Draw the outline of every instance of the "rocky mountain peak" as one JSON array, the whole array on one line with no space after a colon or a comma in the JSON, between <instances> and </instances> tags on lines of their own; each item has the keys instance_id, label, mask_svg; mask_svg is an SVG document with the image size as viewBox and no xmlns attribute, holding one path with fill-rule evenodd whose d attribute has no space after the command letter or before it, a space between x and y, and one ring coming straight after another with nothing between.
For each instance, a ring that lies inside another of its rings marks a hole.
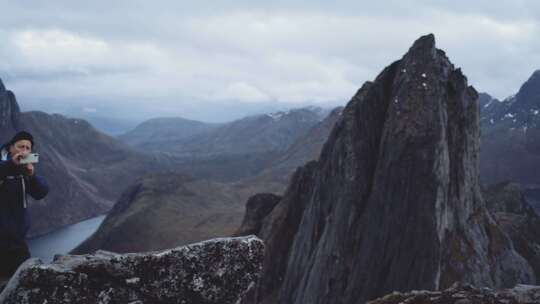
<instances>
[{"instance_id":1,"label":"rocky mountain peak","mask_svg":"<svg viewBox=\"0 0 540 304\"><path fill-rule=\"evenodd\" d=\"M522 107L526 107L530 109L534 108L536 109L540 109L540 70L536 70L530 77L521 87L519 91L516 96L517 100L516 104Z\"/></svg>"},{"instance_id":2,"label":"rocky mountain peak","mask_svg":"<svg viewBox=\"0 0 540 304\"><path fill-rule=\"evenodd\" d=\"M525 141L527 149L533 151L540 151L540 147L534 138L539 134L540 126L540 70L536 70L531 76L521 87L517 94L507 97L501 102L488 102L482 106L482 113L481 118L483 139L501 137L500 131L515 133L514 136L527 137L521 141ZM498 136L492 137L497 132ZM487 157L483 157L484 162ZM492 171L490 175L494 175Z\"/></svg>"},{"instance_id":3,"label":"rocky mountain peak","mask_svg":"<svg viewBox=\"0 0 540 304\"><path fill-rule=\"evenodd\" d=\"M322 114L324 109L318 107L310 106L312 107L297 108L286 111L281 111L265 114L259 117L267 118L271 118L274 122L278 122L282 120L286 120L309 121L318 121L324 118Z\"/></svg>"},{"instance_id":4,"label":"rocky mountain peak","mask_svg":"<svg viewBox=\"0 0 540 304\"><path fill-rule=\"evenodd\" d=\"M417 55L415 56L421 55L425 56L434 57L435 55L436 50L435 43L435 38L433 34L428 34L424 36L423 36L416 40L410 48L408 52L409 55Z\"/></svg>"},{"instance_id":5,"label":"rocky mountain peak","mask_svg":"<svg viewBox=\"0 0 540 304\"><path fill-rule=\"evenodd\" d=\"M13 135L17 127L18 117L20 113L20 109L14 94L10 91L5 89L5 87L0 78L0 129L5 132L1 132L0 137L0 144L3 144L9 137Z\"/></svg>"},{"instance_id":6,"label":"rocky mountain peak","mask_svg":"<svg viewBox=\"0 0 540 304\"><path fill-rule=\"evenodd\" d=\"M344 109L324 147L318 162L312 164L301 184L293 179L282 200L268 217L262 231L280 231L284 222L301 224L291 237L291 244L275 246L272 239L265 239L268 248L259 300L276 293L280 303L358 303L395 291L447 288L457 281L483 286L506 287L534 280L534 275L528 262L514 250L511 243L488 212L480 191L478 178L479 114L478 93L470 86L460 69L455 69L443 51L436 48L434 35L420 37L402 58L384 69L373 82L366 82ZM287 254L272 252L273 248L290 248ZM286 208L287 201L303 207ZM281 286L276 291L276 283L264 282L280 282Z\"/></svg>"}]
</instances>

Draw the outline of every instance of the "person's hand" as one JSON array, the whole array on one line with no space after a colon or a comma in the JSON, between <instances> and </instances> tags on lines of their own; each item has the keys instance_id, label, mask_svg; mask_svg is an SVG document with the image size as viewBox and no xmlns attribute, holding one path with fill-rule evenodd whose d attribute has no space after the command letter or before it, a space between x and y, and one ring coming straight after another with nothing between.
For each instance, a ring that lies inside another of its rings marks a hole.
<instances>
[{"instance_id":1,"label":"person's hand","mask_svg":"<svg viewBox=\"0 0 540 304\"><path fill-rule=\"evenodd\" d=\"M24 167L24 173L28 176L33 176L35 172L35 170L33 164L30 163L25 166Z\"/></svg>"},{"instance_id":2,"label":"person's hand","mask_svg":"<svg viewBox=\"0 0 540 304\"><path fill-rule=\"evenodd\" d=\"M26 153L23 152L19 152L13 155L12 156L12 162L16 165L20 165L20 161L25 157L26 157Z\"/></svg>"}]
</instances>

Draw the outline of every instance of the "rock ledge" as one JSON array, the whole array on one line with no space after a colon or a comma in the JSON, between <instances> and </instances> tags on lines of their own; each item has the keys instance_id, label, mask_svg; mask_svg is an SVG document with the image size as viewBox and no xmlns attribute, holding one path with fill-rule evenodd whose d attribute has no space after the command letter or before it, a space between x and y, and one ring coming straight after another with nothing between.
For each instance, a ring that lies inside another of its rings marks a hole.
<instances>
[{"instance_id":1,"label":"rock ledge","mask_svg":"<svg viewBox=\"0 0 540 304\"><path fill-rule=\"evenodd\" d=\"M260 274L264 252L263 241L253 236L216 239L158 252L126 254L122 255L104 251L100 251L89 255L68 255L56 257L52 264L43 264L39 259L30 259L21 266L0 295L0 303L5 304L15 303L19 304L32 303L134 303L235 303L252 282L256 281Z\"/></svg>"}]
</instances>

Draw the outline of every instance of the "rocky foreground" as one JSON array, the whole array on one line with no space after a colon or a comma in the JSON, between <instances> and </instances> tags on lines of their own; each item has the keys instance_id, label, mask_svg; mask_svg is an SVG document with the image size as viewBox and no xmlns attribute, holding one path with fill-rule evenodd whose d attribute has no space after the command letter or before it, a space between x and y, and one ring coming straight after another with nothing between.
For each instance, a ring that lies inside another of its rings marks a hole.
<instances>
[{"instance_id":1,"label":"rocky foreground","mask_svg":"<svg viewBox=\"0 0 540 304\"><path fill-rule=\"evenodd\" d=\"M61 303L99 303L103 304L122 303L140 304L145 303L217 303L222 304L235 303L247 289L251 283L257 281L262 265L264 250L263 242L254 236L249 237L216 239L159 252L130 254L121 255L109 252L101 251L94 254L77 256L73 255L58 256L52 264L42 264L38 259L31 259L23 264L9 282L5 289L0 295L0 304Z\"/></svg>"},{"instance_id":2,"label":"rocky foreground","mask_svg":"<svg viewBox=\"0 0 540 304\"><path fill-rule=\"evenodd\" d=\"M522 285L518 285L511 289L507 289L499 291L494 291L487 288L480 289L467 285L454 284L451 288L443 291L413 291L409 293L393 293L378 299L368 302L368 304L461 304L527 304L540 303L540 286Z\"/></svg>"}]
</instances>

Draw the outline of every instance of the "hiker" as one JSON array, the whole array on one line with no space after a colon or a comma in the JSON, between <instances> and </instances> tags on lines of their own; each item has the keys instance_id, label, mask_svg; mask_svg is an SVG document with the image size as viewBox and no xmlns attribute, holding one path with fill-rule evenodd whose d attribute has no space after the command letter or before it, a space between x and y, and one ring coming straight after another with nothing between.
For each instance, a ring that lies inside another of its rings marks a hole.
<instances>
[{"instance_id":1,"label":"hiker","mask_svg":"<svg viewBox=\"0 0 540 304\"><path fill-rule=\"evenodd\" d=\"M13 274L20 264L30 257L30 254L25 240L29 225L29 217L27 209L27 194L37 200L44 198L48 192L48 186L44 180L35 174L34 164L30 163L25 164L21 164L22 160L31 153L34 147L34 143L32 135L22 130L0 149L0 262L0 277L9 277Z\"/></svg>"}]
</instances>

